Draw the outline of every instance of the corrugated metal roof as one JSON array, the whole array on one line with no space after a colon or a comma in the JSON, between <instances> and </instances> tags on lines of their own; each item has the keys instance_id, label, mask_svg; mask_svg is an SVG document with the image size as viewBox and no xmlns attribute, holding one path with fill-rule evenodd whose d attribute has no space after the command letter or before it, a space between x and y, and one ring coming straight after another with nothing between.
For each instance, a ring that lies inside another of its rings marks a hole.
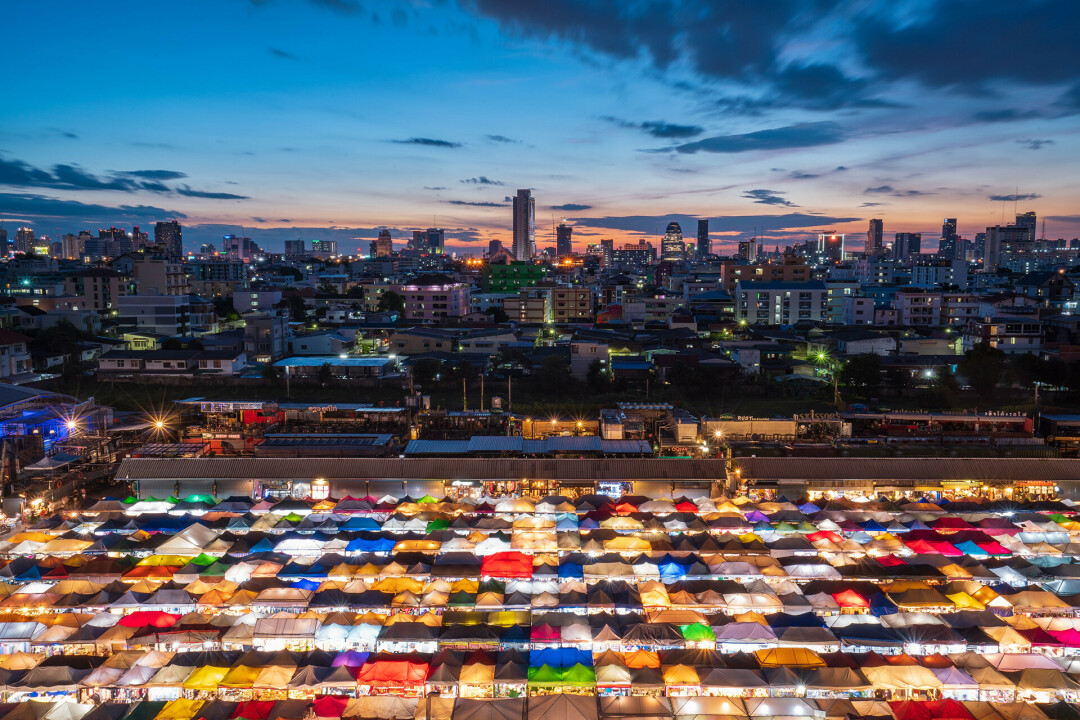
<instances>
[{"instance_id":1,"label":"corrugated metal roof","mask_svg":"<svg viewBox=\"0 0 1080 720\"><path fill-rule=\"evenodd\" d=\"M1047 458L929 458L749 458L736 460L734 464L741 472L742 479L771 480L964 480L989 481L1042 480L1080 482L1080 461L1073 459Z\"/></svg>"},{"instance_id":2,"label":"corrugated metal roof","mask_svg":"<svg viewBox=\"0 0 1080 720\"><path fill-rule=\"evenodd\" d=\"M713 480L725 478L724 459L665 459L615 458L575 459L526 458L471 458L449 457L425 459L411 458L214 458L190 459L127 458L122 461L116 477L125 480L169 479L184 480L244 479L255 480L328 478L333 479L497 479L546 478L560 480L624 479L630 480Z\"/></svg>"}]
</instances>

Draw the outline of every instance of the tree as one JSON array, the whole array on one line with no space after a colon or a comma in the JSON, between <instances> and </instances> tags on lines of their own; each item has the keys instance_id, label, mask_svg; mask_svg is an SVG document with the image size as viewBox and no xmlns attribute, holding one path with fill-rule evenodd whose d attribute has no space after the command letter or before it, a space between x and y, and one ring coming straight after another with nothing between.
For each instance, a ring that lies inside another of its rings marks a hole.
<instances>
[{"instance_id":1,"label":"tree","mask_svg":"<svg viewBox=\"0 0 1080 720\"><path fill-rule=\"evenodd\" d=\"M963 358L958 362L957 369L968 381L972 388L980 395L989 398L996 388L1001 379L1007 360L1007 356L1002 350L992 347L986 343L978 343L971 349L964 353Z\"/></svg>"},{"instance_id":2,"label":"tree","mask_svg":"<svg viewBox=\"0 0 1080 720\"><path fill-rule=\"evenodd\" d=\"M537 379L541 387L547 392L561 394L567 390L572 383L573 379L568 365L565 359L559 355L550 355L545 357L537 374Z\"/></svg>"},{"instance_id":3,"label":"tree","mask_svg":"<svg viewBox=\"0 0 1080 720\"><path fill-rule=\"evenodd\" d=\"M604 363L599 358L595 358L590 364L587 370L586 381L590 389L596 393L601 393L610 389L611 383L610 376Z\"/></svg>"},{"instance_id":4,"label":"tree","mask_svg":"<svg viewBox=\"0 0 1080 720\"><path fill-rule=\"evenodd\" d=\"M276 307L287 309L291 320L297 322L305 322L307 317L307 306L302 297L296 294L285 297Z\"/></svg>"},{"instance_id":5,"label":"tree","mask_svg":"<svg viewBox=\"0 0 1080 720\"><path fill-rule=\"evenodd\" d=\"M239 320L240 316L233 305L231 300L226 298L218 298L213 301L216 316L222 321L229 322Z\"/></svg>"},{"instance_id":6,"label":"tree","mask_svg":"<svg viewBox=\"0 0 1080 720\"><path fill-rule=\"evenodd\" d=\"M377 311L382 312L393 312L404 313L405 309L405 302L404 297L392 290L387 290L380 295L377 307Z\"/></svg>"},{"instance_id":7,"label":"tree","mask_svg":"<svg viewBox=\"0 0 1080 720\"><path fill-rule=\"evenodd\" d=\"M491 317L493 322L500 324L509 322L509 316L502 307L496 306L492 306L486 311Z\"/></svg>"},{"instance_id":8,"label":"tree","mask_svg":"<svg viewBox=\"0 0 1080 720\"><path fill-rule=\"evenodd\" d=\"M415 383L423 387L431 387L435 385L441 369L441 363L437 360L429 358L422 358L412 364L411 371Z\"/></svg>"},{"instance_id":9,"label":"tree","mask_svg":"<svg viewBox=\"0 0 1080 720\"><path fill-rule=\"evenodd\" d=\"M317 379L321 386L326 386L331 382L333 378L332 366L328 363L324 363L317 369Z\"/></svg>"},{"instance_id":10,"label":"tree","mask_svg":"<svg viewBox=\"0 0 1080 720\"><path fill-rule=\"evenodd\" d=\"M868 353L856 355L849 360L840 371L839 381L846 386L854 390L860 395L868 397L876 393L881 383L881 359L877 354Z\"/></svg>"},{"instance_id":11,"label":"tree","mask_svg":"<svg viewBox=\"0 0 1080 720\"><path fill-rule=\"evenodd\" d=\"M260 372L262 379L275 383L281 380L282 374L281 369L269 363L263 365Z\"/></svg>"},{"instance_id":12,"label":"tree","mask_svg":"<svg viewBox=\"0 0 1080 720\"><path fill-rule=\"evenodd\" d=\"M183 350L183 344L181 340L177 338L167 338L161 342L160 349L165 350Z\"/></svg>"}]
</instances>

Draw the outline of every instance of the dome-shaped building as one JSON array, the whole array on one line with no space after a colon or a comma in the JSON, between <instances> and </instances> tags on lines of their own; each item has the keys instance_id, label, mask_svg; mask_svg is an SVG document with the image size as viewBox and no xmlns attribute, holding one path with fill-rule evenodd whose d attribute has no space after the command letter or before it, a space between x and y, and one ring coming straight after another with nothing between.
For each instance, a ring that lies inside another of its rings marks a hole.
<instances>
[{"instance_id":1,"label":"dome-shaped building","mask_svg":"<svg viewBox=\"0 0 1080 720\"><path fill-rule=\"evenodd\" d=\"M668 224L661 245L661 261L676 262L682 262L685 258L685 245L683 238L681 227L678 222L673 221Z\"/></svg>"}]
</instances>

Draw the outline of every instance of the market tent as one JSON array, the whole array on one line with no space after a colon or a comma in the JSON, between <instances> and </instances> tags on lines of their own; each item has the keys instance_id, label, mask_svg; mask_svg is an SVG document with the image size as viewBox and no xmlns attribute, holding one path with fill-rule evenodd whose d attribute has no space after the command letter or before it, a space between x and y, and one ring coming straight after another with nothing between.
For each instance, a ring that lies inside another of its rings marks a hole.
<instances>
[{"instance_id":1,"label":"market tent","mask_svg":"<svg viewBox=\"0 0 1080 720\"><path fill-rule=\"evenodd\" d=\"M569 695L546 695L542 696L529 696L528 701L528 719L533 720L552 720L556 717L560 720L598 720L597 702L595 698Z\"/></svg>"}]
</instances>

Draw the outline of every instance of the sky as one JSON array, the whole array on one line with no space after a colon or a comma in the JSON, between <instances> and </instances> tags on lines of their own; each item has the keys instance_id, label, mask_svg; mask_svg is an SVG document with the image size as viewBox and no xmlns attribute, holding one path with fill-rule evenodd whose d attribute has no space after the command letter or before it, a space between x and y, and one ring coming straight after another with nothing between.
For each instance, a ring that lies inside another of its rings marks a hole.
<instances>
[{"instance_id":1,"label":"sky","mask_svg":"<svg viewBox=\"0 0 1080 720\"><path fill-rule=\"evenodd\" d=\"M798 241L824 229L865 234L868 218L884 218L887 241L898 230L938 238L943 217L957 217L964 237L1033 209L1046 223L1046 237L1080 237L1080 54L1074 40L1080 8L1076 0L542 0L112 0L108 2L9 0L0 4L0 27L6 28L3 89L0 93L0 218L10 235L23 224L47 235L180 219L187 249L240 231L273 252L287 239L337 239L342 252L364 252L381 227L389 227L399 248L413 229L444 226L449 250L480 255L490 239L511 240L511 194L530 187L536 199L537 246L553 245L553 222L573 223L576 249L604 238L656 241L671 219L693 237L697 218L709 218L713 246L723 254L737 241L758 234L767 247Z\"/></svg>"}]
</instances>

